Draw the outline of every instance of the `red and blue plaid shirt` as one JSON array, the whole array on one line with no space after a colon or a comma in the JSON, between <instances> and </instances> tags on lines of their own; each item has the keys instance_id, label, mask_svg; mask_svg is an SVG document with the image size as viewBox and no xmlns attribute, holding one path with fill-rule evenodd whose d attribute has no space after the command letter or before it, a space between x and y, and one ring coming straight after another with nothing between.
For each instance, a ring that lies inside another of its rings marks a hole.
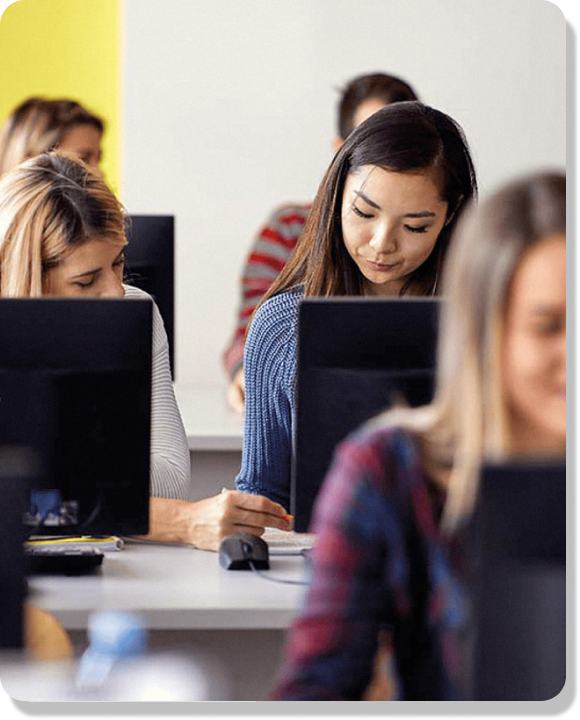
<instances>
[{"instance_id":1,"label":"red and blue plaid shirt","mask_svg":"<svg viewBox=\"0 0 580 720\"><path fill-rule=\"evenodd\" d=\"M461 636L466 627L467 611L466 592L457 580L460 557L458 541L446 539L438 528L445 498L424 470L414 439L399 429L378 429L368 425L341 443L316 504L313 527L318 537L312 555L312 579L301 614L292 626L281 680L269 698L279 700L360 700L372 677L378 637L386 628L391 638L392 660L396 689L393 700L456 700L462 680Z\"/></svg>"}]
</instances>

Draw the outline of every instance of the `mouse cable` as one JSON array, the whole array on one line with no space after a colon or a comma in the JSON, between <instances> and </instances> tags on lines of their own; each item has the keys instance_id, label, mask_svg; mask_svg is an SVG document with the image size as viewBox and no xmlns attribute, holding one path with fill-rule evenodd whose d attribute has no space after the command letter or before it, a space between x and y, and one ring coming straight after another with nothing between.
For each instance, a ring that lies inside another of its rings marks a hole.
<instances>
[{"instance_id":1,"label":"mouse cable","mask_svg":"<svg viewBox=\"0 0 580 720\"><path fill-rule=\"evenodd\" d=\"M266 574L255 567L254 563L250 559L249 563L251 568L258 576L262 578L270 581L284 584L301 585L305 586L310 584L309 582L279 578L272 577Z\"/></svg>"}]
</instances>

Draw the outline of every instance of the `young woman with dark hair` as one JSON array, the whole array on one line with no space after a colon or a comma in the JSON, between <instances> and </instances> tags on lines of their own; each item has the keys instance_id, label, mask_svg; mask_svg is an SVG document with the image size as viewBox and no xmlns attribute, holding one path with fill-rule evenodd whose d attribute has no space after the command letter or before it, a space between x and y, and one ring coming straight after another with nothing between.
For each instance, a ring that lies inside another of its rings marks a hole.
<instances>
[{"instance_id":1,"label":"young woman with dark hair","mask_svg":"<svg viewBox=\"0 0 580 720\"><path fill-rule=\"evenodd\" d=\"M285 203L274 210L258 233L247 256L241 280L241 295L238 311L235 331L223 355L223 363L230 380L227 392L228 403L237 411L244 412L244 400L243 354L247 327L252 314L263 296L279 275L292 253L304 228L312 203ZM360 75L352 79L341 89L336 118L337 134L331 145L336 153L349 134L368 117L383 107L398 102L418 100L416 93L410 85L400 78L384 73L378 72Z\"/></svg>"},{"instance_id":2,"label":"young woman with dark hair","mask_svg":"<svg viewBox=\"0 0 580 720\"><path fill-rule=\"evenodd\" d=\"M296 365L297 309L302 297L348 295L433 295L439 291L438 281L450 236L464 208L476 193L475 171L461 128L446 114L417 102L402 102L383 108L364 121L345 141L322 180L303 234L289 262L265 296L252 321L246 343L245 361L246 405L242 467L235 481L238 489L264 495L288 507L290 498L290 472Z\"/></svg>"}]
</instances>

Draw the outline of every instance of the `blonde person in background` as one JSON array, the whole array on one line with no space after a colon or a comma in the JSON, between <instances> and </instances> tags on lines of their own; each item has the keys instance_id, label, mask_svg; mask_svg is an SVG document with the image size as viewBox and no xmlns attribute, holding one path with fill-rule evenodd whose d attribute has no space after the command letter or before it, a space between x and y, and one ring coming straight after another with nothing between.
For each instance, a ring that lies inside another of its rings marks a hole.
<instances>
[{"instance_id":1,"label":"blonde person in background","mask_svg":"<svg viewBox=\"0 0 580 720\"><path fill-rule=\"evenodd\" d=\"M468 700L460 695L462 662L461 635L467 624L469 604L462 571L462 532L476 502L480 468L486 460L502 461L516 457L565 459L566 440L566 183L564 174L541 173L511 183L465 214L454 235L444 273L443 304L434 401L419 409L393 409L363 426L340 445L317 501L313 526L318 538L312 556L312 580L303 610L290 632L287 658L273 700L360 700L371 677L380 628L390 628L396 689L392 700Z\"/></svg>"},{"instance_id":2,"label":"blonde person in background","mask_svg":"<svg viewBox=\"0 0 580 720\"><path fill-rule=\"evenodd\" d=\"M41 98L29 98L19 105L4 122L0 130L0 176L23 161L42 153L57 149L77 155L81 160L94 169L98 169L102 156L101 142L104 129L104 121L90 112L76 101L65 99L50 100Z\"/></svg>"},{"instance_id":3,"label":"blonde person in background","mask_svg":"<svg viewBox=\"0 0 580 720\"><path fill-rule=\"evenodd\" d=\"M147 293L123 283L124 248L127 243L125 235L125 216L122 206L96 172L75 158L54 152L40 155L21 164L0 178L0 297L20 298L45 296L76 298L148 298ZM266 526L290 530L290 521L283 507L267 498L234 491L225 491L216 496L193 502L188 501L190 486L190 461L184 428L175 399L170 374L167 337L159 311L154 303L153 326L150 538L159 541L187 543L203 549L216 550L224 536L240 530L260 536Z\"/></svg>"}]
</instances>

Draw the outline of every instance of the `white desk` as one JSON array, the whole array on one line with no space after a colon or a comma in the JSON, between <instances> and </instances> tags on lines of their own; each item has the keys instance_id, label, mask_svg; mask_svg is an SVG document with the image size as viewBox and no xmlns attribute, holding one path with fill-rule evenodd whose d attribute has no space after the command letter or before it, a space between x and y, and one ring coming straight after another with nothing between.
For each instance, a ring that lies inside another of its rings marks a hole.
<instances>
[{"instance_id":1,"label":"white desk","mask_svg":"<svg viewBox=\"0 0 580 720\"><path fill-rule=\"evenodd\" d=\"M86 629L88 616L93 610L128 609L144 615L150 629L287 629L302 597L303 587L270 582L249 571L227 571L220 566L217 553L189 548L127 542L124 551L107 553L97 574L73 577L35 575L30 580L31 600L35 605L54 614L67 629ZM294 556L273 556L269 576L301 580L304 567L303 558Z\"/></svg>"},{"instance_id":2,"label":"white desk","mask_svg":"<svg viewBox=\"0 0 580 720\"><path fill-rule=\"evenodd\" d=\"M274 683L281 657L287 629L301 604L305 586L273 583L261 578L251 571L226 571L220 566L217 554L189 548L128 543L124 551L107 554L97 574L77 577L33 575L29 580L31 604L50 612L70 631L78 654L86 645L86 627L90 613L97 610L123 609L141 613L152 632L150 647L156 651L184 645L193 653L214 656L230 678L234 700L260 700ZM272 556L270 576L296 580L304 579L305 561L301 557Z\"/></svg>"}]
</instances>

